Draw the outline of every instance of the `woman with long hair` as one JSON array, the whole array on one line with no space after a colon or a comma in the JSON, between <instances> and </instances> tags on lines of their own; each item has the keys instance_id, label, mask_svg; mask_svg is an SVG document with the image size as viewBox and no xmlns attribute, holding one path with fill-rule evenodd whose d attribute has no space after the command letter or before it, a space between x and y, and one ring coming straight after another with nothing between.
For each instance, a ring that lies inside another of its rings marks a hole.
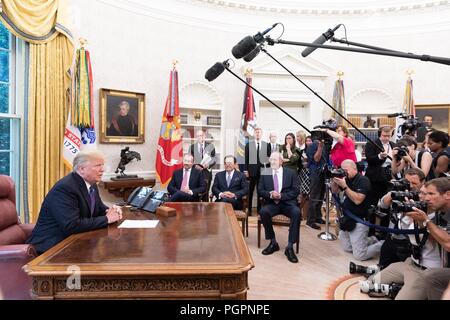
<instances>
[{"instance_id":1,"label":"woman with long hair","mask_svg":"<svg viewBox=\"0 0 450 320\"><path fill-rule=\"evenodd\" d=\"M284 145L281 146L280 151L282 153L283 157L283 168L288 168L292 170L297 173L298 171L298 166L297 168L299 157L300 159L300 153L298 149L295 144L295 137L293 133L288 133L285 137L285 141Z\"/></svg>"}]
</instances>

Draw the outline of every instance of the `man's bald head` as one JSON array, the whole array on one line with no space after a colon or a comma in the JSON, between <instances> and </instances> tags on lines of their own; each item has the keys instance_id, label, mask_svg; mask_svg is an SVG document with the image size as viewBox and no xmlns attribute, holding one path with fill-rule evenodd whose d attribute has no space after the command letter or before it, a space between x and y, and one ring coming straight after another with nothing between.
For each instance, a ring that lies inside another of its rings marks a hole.
<instances>
[{"instance_id":1,"label":"man's bald head","mask_svg":"<svg viewBox=\"0 0 450 320\"><path fill-rule=\"evenodd\" d=\"M351 178L352 178L358 173L356 164L353 160L347 159L341 163L341 168L346 172L348 177Z\"/></svg>"}]
</instances>

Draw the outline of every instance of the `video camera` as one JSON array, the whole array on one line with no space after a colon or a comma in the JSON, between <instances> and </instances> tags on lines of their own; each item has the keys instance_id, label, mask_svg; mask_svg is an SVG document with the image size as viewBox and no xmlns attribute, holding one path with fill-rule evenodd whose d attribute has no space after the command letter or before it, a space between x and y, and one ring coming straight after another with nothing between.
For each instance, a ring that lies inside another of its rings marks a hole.
<instances>
[{"instance_id":1,"label":"video camera","mask_svg":"<svg viewBox=\"0 0 450 320\"><path fill-rule=\"evenodd\" d=\"M408 114L404 113L394 113L396 114L391 114L387 116L390 117L398 117L406 120L405 121L401 126L400 128L402 136L403 135L407 134L410 135L414 135L417 129L417 128L426 126L425 125L425 123L419 120L418 119L418 118L413 115Z\"/></svg>"},{"instance_id":2,"label":"video camera","mask_svg":"<svg viewBox=\"0 0 450 320\"><path fill-rule=\"evenodd\" d=\"M311 133L311 138L314 142L314 140L319 140L319 141L323 140L325 144L331 146L334 139L325 132L320 130L312 130ZM314 129L328 129L334 131L336 130L337 126L337 121L332 118L322 121L322 125L318 125L313 128Z\"/></svg>"}]
</instances>

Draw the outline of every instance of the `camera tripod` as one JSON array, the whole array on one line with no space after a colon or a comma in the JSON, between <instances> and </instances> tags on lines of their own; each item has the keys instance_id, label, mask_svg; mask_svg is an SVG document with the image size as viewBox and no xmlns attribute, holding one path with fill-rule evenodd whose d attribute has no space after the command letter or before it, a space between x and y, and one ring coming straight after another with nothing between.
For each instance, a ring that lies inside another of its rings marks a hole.
<instances>
[{"instance_id":1,"label":"camera tripod","mask_svg":"<svg viewBox=\"0 0 450 320\"><path fill-rule=\"evenodd\" d=\"M322 232L318 234L318 238L328 241L333 241L337 239L336 235L333 234L329 232L329 226L330 206L330 197L331 181L329 177L325 178L325 191L326 211L326 217L325 221L326 223L325 228L325 232Z\"/></svg>"}]
</instances>

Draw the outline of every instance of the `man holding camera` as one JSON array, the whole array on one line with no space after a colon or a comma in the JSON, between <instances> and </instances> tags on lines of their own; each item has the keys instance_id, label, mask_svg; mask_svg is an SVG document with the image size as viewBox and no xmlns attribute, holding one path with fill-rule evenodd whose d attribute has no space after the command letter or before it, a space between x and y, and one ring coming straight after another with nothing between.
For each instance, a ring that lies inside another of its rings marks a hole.
<instances>
[{"instance_id":1,"label":"man holding camera","mask_svg":"<svg viewBox=\"0 0 450 320\"><path fill-rule=\"evenodd\" d=\"M367 281L371 287L375 284L403 284L403 286L396 296L396 300L422 300L427 299L427 286L429 285L427 277L436 275L434 271L441 266L441 260L438 243L448 250L450 241L450 236L438 226L437 220L448 220L450 207L450 181L446 178L432 179L424 185L425 193L424 198L428 205L428 210L434 213L428 214L414 207L412 212L407 212L405 218L412 218L405 222L406 219L402 219L405 229L414 226L413 222L419 223L418 228L426 227L429 233L425 233L421 239L415 235L410 235L410 240L413 245L413 254L406 261L394 263L371 277ZM442 282L446 286L450 280L448 271L444 271L444 275L438 273Z\"/></svg>"},{"instance_id":2,"label":"man holding camera","mask_svg":"<svg viewBox=\"0 0 450 320\"><path fill-rule=\"evenodd\" d=\"M332 180L331 189L333 193L340 194L342 207L362 219L367 218L369 206L367 196L370 190L370 182L368 178L359 174L356 164L353 160L346 159L342 162L341 167L347 176L343 178L335 177ZM344 215L343 219L340 219L340 228L339 237L344 251L353 253L356 260L366 260L375 256L380 250L382 242L377 241L375 237L368 238L369 227L363 224L358 223L349 217Z\"/></svg>"},{"instance_id":3,"label":"man holding camera","mask_svg":"<svg viewBox=\"0 0 450 320\"><path fill-rule=\"evenodd\" d=\"M411 217L415 222L426 227L431 237L438 242L442 249L441 254L441 259L450 252L450 236L449 232L450 210L450 180L447 178L438 178L427 184L427 192L425 198L429 206L432 210L436 210L435 219L431 220L426 213L418 209L414 209L414 212L409 212L407 215ZM424 271L424 275L426 286L427 299L432 300L436 300L441 299L445 290L449 284L450 278L450 265L447 265L442 268L430 268ZM445 262L448 264L448 260Z\"/></svg>"},{"instance_id":4,"label":"man holding camera","mask_svg":"<svg viewBox=\"0 0 450 320\"><path fill-rule=\"evenodd\" d=\"M393 190L389 192L381 198L378 204L378 207L383 210L390 210L393 201L405 201L405 195L408 195L408 199L418 200L417 197L425 182L425 174L420 169L412 168L405 171L405 178L408 183L408 192L403 191L404 187L396 187L394 183ZM407 235L397 234L388 234L381 248L380 254L379 265L380 269L382 269L393 263L405 261L411 254L411 247L409 239ZM389 227L393 228L395 227L393 222L391 222ZM389 213L386 217L390 217ZM400 191L394 189L401 189Z\"/></svg>"}]
</instances>

